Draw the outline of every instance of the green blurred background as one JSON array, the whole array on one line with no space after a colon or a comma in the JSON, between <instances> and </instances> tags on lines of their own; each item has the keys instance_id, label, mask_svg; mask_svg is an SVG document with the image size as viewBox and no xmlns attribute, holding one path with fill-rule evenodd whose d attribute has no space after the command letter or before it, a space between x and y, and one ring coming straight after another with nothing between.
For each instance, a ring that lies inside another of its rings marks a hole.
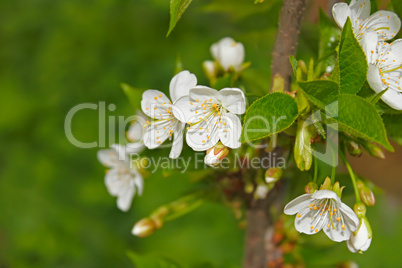
<instances>
[{"instance_id":1,"label":"green blurred background","mask_svg":"<svg viewBox=\"0 0 402 268\"><path fill-rule=\"evenodd\" d=\"M244 230L240 229L230 209L218 204L206 204L193 213L168 224L149 238L139 239L129 233L134 223L162 204L176 199L192 187L186 175L163 176L159 171L147 179L143 196L135 198L132 208L126 214L118 210L114 198L109 195L104 185L104 169L96 159L97 149L80 149L69 143L64 132L64 119L67 112L78 103L114 103L118 109L106 114L131 116L134 112L119 86L122 81L137 87L166 90L174 71L176 58L180 56L184 66L199 77L199 83L205 84L201 66L203 60L210 59L209 46L224 36L232 36L246 46L246 60L252 62L252 67L244 75L250 77L266 77L249 84L256 92L268 90L270 73L269 68L281 1L275 0L254 5L252 0L218 0L194 1L169 38L165 38L169 20L169 0L19 0L14 1L1 1L0 18L0 134L0 205L0 267L134 267L127 255L128 250L140 255L153 253L169 257L191 267L241 267L242 259ZM326 251L305 252L311 267L327 265L330 261L323 257L331 257L333 261L354 259L359 263L369 263L377 267L385 263L391 266L400 260L394 247L402 236L398 223L401 217L397 206L388 204L385 200L368 213L376 213L372 220L373 227L377 234L369 251L362 256L348 253L344 242ZM306 59L316 55L318 37L315 22L318 12L315 2L310 2L300 41L299 58ZM96 141L98 137L98 111L83 110L73 120L73 132L76 138L84 142Z\"/></svg>"}]
</instances>

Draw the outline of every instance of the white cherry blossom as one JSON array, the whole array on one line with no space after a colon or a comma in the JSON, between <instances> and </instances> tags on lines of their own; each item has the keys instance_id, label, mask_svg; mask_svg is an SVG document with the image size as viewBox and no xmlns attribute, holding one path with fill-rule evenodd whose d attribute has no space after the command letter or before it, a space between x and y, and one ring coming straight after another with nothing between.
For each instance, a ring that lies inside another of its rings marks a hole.
<instances>
[{"instance_id":1,"label":"white cherry blossom","mask_svg":"<svg viewBox=\"0 0 402 268\"><path fill-rule=\"evenodd\" d=\"M350 4L344 3L336 3L333 7L332 12L335 21L340 28L343 28L346 22L348 17L350 17L354 33L356 37L360 42L365 34L372 31L376 33L378 40L388 40L393 38L398 32L400 30L401 22L398 16L394 12L383 10L378 11L370 15L370 8L371 10L370 0L352 0Z\"/></svg>"},{"instance_id":2,"label":"white cherry blossom","mask_svg":"<svg viewBox=\"0 0 402 268\"><path fill-rule=\"evenodd\" d=\"M224 88L219 91L205 86L198 86L190 90L189 96L186 96L179 99L176 104L179 110L174 112L176 117L181 121L188 124L186 139L187 144L195 151L204 151L214 146L220 140L224 146L234 149L241 146L239 139L241 134L242 126L240 120L237 115L245 112L246 103L244 94L239 88Z\"/></svg>"},{"instance_id":3,"label":"white cherry blossom","mask_svg":"<svg viewBox=\"0 0 402 268\"><path fill-rule=\"evenodd\" d=\"M177 158L181 153L183 145L183 131L185 124L177 119L172 112L176 109L174 103L180 98L188 95L190 89L196 86L197 82L196 76L187 71L182 71L173 77L169 85L170 95L173 103L167 98L165 94L157 90L148 90L144 92L141 103L141 107L144 113L153 119L153 121L147 121L145 126L146 130L144 136L144 143L147 148L152 149L159 147L165 140L174 138L169 158Z\"/></svg>"},{"instance_id":4,"label":"white cherry blossom","mask_svg":"<svg viewBox=\"0 0 402 268\"><path fill-rule=\"evenodd\" d=\"M354 211L342 202L336 193L330 190L320 190L310 194L305 194L298 197L287 204L284 209L284 213L288 215L297 214L295 220L295 227L297 231L311 235L323 230L330 239L337 242L348 240L352 232L356 230L359 224L359 220Z\"/></svg>"},{"instance_id":5,"label":"white cherry blossom","mask_svg":"<svg viewBox=\"0 0 402 268\"><path fill-rule=\"evenodd\" d=\"M110 149L106 149L98 151L98 159L105 167L110 168L106 171L105 180L105 184L109 193L113 196L117 197L117 205L120 210L127 212L131 205L133 197L134 197L137 191L140 196L143 190L143 179L140 173L136 169L131 167L130 157L127 153L123 145L112 145Z\"/></svg>"},{"instance_id":6,"label":"white cherry blossom","mask_svg":"<svg viewBox=\"0 0 402 268\"><path fill-rule=\"evenodd\" d=\"M398 110L402 110L402 79L401 81L402 73L402 39L399 39L390 44L383 42L375 42L373 47L373 38L369 41L372 34L367 36L364 48L366 52L369 67L367 75L367 80L371 88L377 93L379 93L388 88L388 90L382 95L381 99L391 107Z\"/></svg>"},{"instance_id":7,"label":"white cherry blossom","mask_svg":"<svg viewBox=\"0 0 402 268\"><path fill-rule=\"evenodd\" d=\"M350 238L347 242L347 246L350 251L354 253L361 251L366 251L370 246L372 239L372 235L370 226L366 218L364 216L362 219L361 217L359 228L353 233L352 234Z\"/></svg>"},{"instance_id":8,"label":"white cherry blossom","mask_svg":"<svg viewBox=\"0 0 402 268\"><path fill-rule=\"evenodd\" d=\"M235 41L231 37L226 37L213 44L210 49L213 57L223 68L226 72L232 67L237 71L241 71L243 62L244 61L245 53L243 44Z\"/></svg>"}]
</instances>

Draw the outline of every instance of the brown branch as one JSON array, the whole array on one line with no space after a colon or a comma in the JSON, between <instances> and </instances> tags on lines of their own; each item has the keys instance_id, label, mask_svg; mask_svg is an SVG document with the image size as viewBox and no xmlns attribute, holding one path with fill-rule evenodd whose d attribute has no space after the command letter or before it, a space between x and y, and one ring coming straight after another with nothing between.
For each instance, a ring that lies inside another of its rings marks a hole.
<instances>
[{"instance_id":1,"label":"brown branch","mask_svg":"<svg viewBox=\"0 0 402 268\"><path fill-rule=\"evenodd\" d=\"M244 268L254 268L281 267L282 254L275 243L273 238L274 232L274 222L281 212L282 202L282 196L284 187L283 183L277 183L274 189L271 190L265 199L252 201L247 212L247 220L246 243L244 263ZM272 78L276 75L282 76L285 81L285 91L290 91L290 84L293 71L289 61L289 56L295 54L298 40L303 13L305 9L306 0L284 0L279 19L279 26L273 53L272 74ZM271 213L271 209L277 213L275 215ZM276 209L271 208L276 207Z\"/></svg>"},{"instance_id":2,"label":"brown branch","mask_svg":"<svg viewBox=\"0 0 402 268\"><path fill-rule=\"evenodd\" d=\"M299 36L302 18L305 8L306 0L284 0L279 19L278 30L273 53L273 60L271 68L272 70L272 77L275 75L279 75L283 77L285 81L285 91L290 91L290 85L292 74L292 68L289 59L289 55L295 55Z\"/></svg>"}]
</instances>

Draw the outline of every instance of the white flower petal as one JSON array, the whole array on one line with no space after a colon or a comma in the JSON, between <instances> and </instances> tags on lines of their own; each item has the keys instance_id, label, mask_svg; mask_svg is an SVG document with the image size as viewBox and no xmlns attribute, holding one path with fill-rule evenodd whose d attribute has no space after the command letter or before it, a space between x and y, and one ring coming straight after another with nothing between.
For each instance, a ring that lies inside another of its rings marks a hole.
<instances>
[{"instance_id":1,"label":"white flower petal","mask_svg":"<svg viewBox=\"0 0 402 268\"><path fill-rule=\"evenodd\" d=\"M362 40L362 47L366 57L368 63L375 63L376 58L377 60L376 46L377 48L378 37L376 33L374 32L369 32L365 34L364 33Z\"/></svg>"},{"instance_id":2,"label":"white flower petal","mask_svg":"<svg viewBox=\"0 0 402 268\"><path fill-rule=\"evenodd\" d=\"M333 221L333 227L331 223L330 226L330 227L325 226L323 229L326 235L332 240L336 242L338 242L345 241L349 239L351 234L351 230L349 229L348 225L344 225L345 229L344 231L342 228L342 221ZM335 228L335 229L333 228L334 226Z\"/></svg>"},{"instance_id":3,"label":"white flower petal","mask_svg":"<svg viewBox=\"0 0 402 268\"><path fill-rule=\"evenodd\" d=\"M338 202L340 202L338 195L334 192L330 190L320 190L315 192L314 192L311 197L314 199L333 199L337 201Z\"/></svg>"},{"instance_id":4,"label":"white flower petal","mask_svg":"<svg viewBox=\"0 0 402 268\"><path fill-rule=\"evenodd\" d=\"M344 203L340 202L340 204L339 208L345 221L347 226L352 230L350 231L355 231L359 225L359 219L354 211Z\"/></svg>"},{"instance_id":5,"label":"white flower petal","mask_svg":"<svg viewBox=\"0 0 402 268\"><path fill-rule=\"evenodd\" d=\"M379 38L383 38L386 40L392 39L399 31L401 26L401 22L398 16L394 12L383 10L381 10L374 13L365 21L364 26L369 30L375 31L378 35Z\"/></svg>"},{"instance_id":6,"label":"white flower petal","mask_svg":"<svg viewBox=\"0 0 402 268\"><path fill-rule=\"evenodd\" d=\"M186 139L187 144L195 151L204 151L214 146L219 140L219 129L217 128L219 123L219 116L210 116L199 123L192 126L190 128L187 132Z\"/></svg>"},{"instance_id":7,"label":"white flower petal","mask_svg":"<svg viewBox=\"0 0 402 268\"><path fill-rule=\"evenodd\" d=\"M154 149L161 145L166 139L170 137L168 134L169 132L170 134L170 130L173 130L173 125L172 125L170 120L165 120L157 122L156 121L151 123L151 124L147 129L144 136L144 144L147 148L152 149Z\"/></svg>"},{"instance_id":8,"label":"white flower petal","mask_svg":"<svg viewBox=\"0 0 402 268\"><path fill-rule=\"evenodd\" d=\"M107 172L105 176L105 184L110 195L115 196L117 196L120 191L122 184L120 180L119 179L119 174L117 169L112 169L108 171Z\"/></svg>"},{"instance_id":9,"label":"white flower petal","mask_svg":"<svg viewBox=\"0 0 402 268\"><path fill-rule=\"evenodd\" d=\"M350 252L351 251L353 253L355 253L359 251L359 250L355 248L353 244L352 245L351 240L349 240L345 243L347 243L347 246Z\"/></svg>"},{"instance_id":10,"label":"white flower petal","mask_svg":"<svg viewBox=\"0 0 402 268\"><path fill-rule=\"evenodd\" d=\"M340 28L344 28L343 27L346 22L347 18L351 16L351 11L349 7L346 3L337 3L333 6L332 11L333 17L335 21Z\"/></svg>"},{"instance_id":11,"label":"white flower petal","mask_svg":"<svg viewBox=\"0 0 402 268\"><path fill-rule=\"evenodd\" d=\"M131 206L132 201L135 194L135 187L126 187L122 189L122 190L119 194L118 198L117 199L117 205L119 209L125 212L128 211Z\"/></svg>"},{"instance_id":12,"label":"white flower petal","mask_svg":"<svg viewBox=\"0 0 402 268\"><path fill-rule=\"evenodd\" d=\"M173 159L175 159L180 156L183 146L183 131L185 124L181 122L177 124L176 125L174 132L174 137L172 146L171 151L169 157Z\"/></svg>"},{"instance_id":13,"label":"white flower petal","mask_svg":"<svg viewBox=\"0 0 402 268\"><path fill-rule=\"evenodd\" d=\"M214 89L204 86L195 86L197 87L191 89L189 95L192 100L196 102L201 103L208 102L217 103L218 99L217 100L218 92L218 91Z\"/></svg>"},{"instance_id":14,"label":"white flower petal","mask_svg":"<svg viewBox=\"0 0 402 268\"><path fill-rule=\"evenodd\" d=\"M369 239L368 239L364 245L360 248L360 250L365 251L369 248L371 244L372 238L371 238Z\"/></svg>"},{"instance_id":15,"label":"white flower petal","mask_svg":"<svg viewBox=\"0 0 402 268\"><path fill-rule=\"evenodd\" d=\"M106 149L98 151L97 155L98 159L104 166L109 167L114 167L118 165L118 157L117 152L113 149Z\"/></svg>"},{"instance_id":16,"label":"white flower petal","mask_svg":"<svg viewBox=\"0 0 402 268\"><path fill-rule=\"evenodd\" d=\"M233 67L236 71L240 71L242 66L241 66L244 60L245 53L244 51L244 47L242 43L237 43L233 41L234 42L228 43L221 43L221 44L218 49L218 60L221 65L225 70L229 70L230 67Z\"/></svg>"},{"instance_id":17,"label":"white flower petal","mask_svg":"<svg viewBox=\"0 0 402 268\"><path fill-rule=\"evenodd\" d=\"M363 218L362 221L362 222L359 228L356 233L357 234L352 234L350 240L354 247L355 248L360 250L361 249L364 247L369 239L369 235L367 227Z\"/></svg>"},{"instance_id":18,"label":"white flower petal","mask_svg":"<svg viewBox=\"0 0 402 268\"><path fill-rule=\"evenodd\" d=\"M369 17L371 8L370 1L364 0L355 0L350 3L351 17L352 21L356 20L357 19L361 19L359 20L365 19Z\"/></svg>"},{"instance_id":19,"label":"white flower petal","mask_svg":"<svg viewBox=\"0 0 402 268\"><path fill-rule=\"evenodd\" d=\"M222 124L220 124L219 135L219 139L221 140L222 144L230 148L234 149L238 148L242 145L239 141L241 135L242 129L242 127L240 119L235 114L229 113L227 113L221 117Z\"/></svg>"},{"instance_id":20,"label":"white flower petal","mask_svg":"<svg viewBox=\"0 0 402 268\"><path fill-rule=\"evenodd\" d=\"M182 71L174 76L171 81L169 86L170 94L173 103L174 103L180 98L188 95L191 88L195 87L197 83L197 79L196 76L188 71Z\"/></svg>"},{"instance_id":21,"label":"white flower petal","mask_svg":"<svg viewBox=\"0 0 402 268\"><path fill-rule=\"evenodd\" d=\"M245 96L242 90L238 88L224 88L219 91L218 99L219 99L222 104L222 106L230 112L237 114L242 114L245 112L246 106L246 101Z\"/></svg>"},{"instance_id":22,"label":"white flower petal","mask_svg":"<svg viewBox=\"0 0 402 268\"><path fill-rule=\"evenodd\" d=\"M186 96L184 96L177 100L173 108L173 113L176 118L180 121L184 123L192 122L193 121L197 121L195 117L198 113L199 112L201 112L201 107L195 106L194 101L190 100L190 97ZM197 113L194 112L197 111Z\"/></svg>"},{"instance_id":23,"label":"white flower petal","mask_svg":"<svg viewBox=\"0 0 402 268\"><path fill-rule=\"evenodd\" d=\"M148 116L154 119L165 119L170 116L170 112L169 108L173 107L172 106L170 101L163 92L156 90L148 90L143 93L141 104L142 111Z\"/></svg>"},{"instance_id":24,"label":"white flower petal","mask_svg":"<svg viewBox=\"0 0 402 268\"><path fill-rule=\"evenodd\" d=\"M292 215L306 208L310 204L311 204L313 199L311 198L311 194L304 194L294 199L287 204L284 209L284 213L288 215Z\"/></svg>"}]
</instances>

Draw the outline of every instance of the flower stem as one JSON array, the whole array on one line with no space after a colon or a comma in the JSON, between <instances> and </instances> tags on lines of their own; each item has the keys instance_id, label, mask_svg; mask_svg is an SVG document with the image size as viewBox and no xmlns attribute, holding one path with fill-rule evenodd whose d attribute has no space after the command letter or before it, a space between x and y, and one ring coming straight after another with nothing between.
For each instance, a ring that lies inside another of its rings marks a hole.
<instances>
[{"instance_id":1,"label":"flower stem","mask_svg":"<svg viewBox=\"0 0 402 268\"><path fill-rule=\"evenodd\" d=\"M314 159L314 173L313 182L316 183L318 175L318 164L317 157L312 158Z\"/></svg>"},{"instance_id":2,"label":"flower stem","mask_svg":"<svg viewBox=\"0 0 402 268\"><path fill-rule=\"evenodd\" d=\"M332 160L332 167L331 180L332 186L335 182L336 172L336 158L334 150L332 146L330 146L331 150Z\"/></svg>"},{"instance_id":3,"label":"flower stem","mask_svg":"<svg viewBox=\"0 0 402 268\"><path fill-rule=\"evenodd\" d=\"M341 150L340 155L344 162L346 167L347 168L351 178L354 189L355 194L356 202L361 202L360 197L357 186L356 179L354 172L345 155Z\"/></svg>"}]
</instances>

